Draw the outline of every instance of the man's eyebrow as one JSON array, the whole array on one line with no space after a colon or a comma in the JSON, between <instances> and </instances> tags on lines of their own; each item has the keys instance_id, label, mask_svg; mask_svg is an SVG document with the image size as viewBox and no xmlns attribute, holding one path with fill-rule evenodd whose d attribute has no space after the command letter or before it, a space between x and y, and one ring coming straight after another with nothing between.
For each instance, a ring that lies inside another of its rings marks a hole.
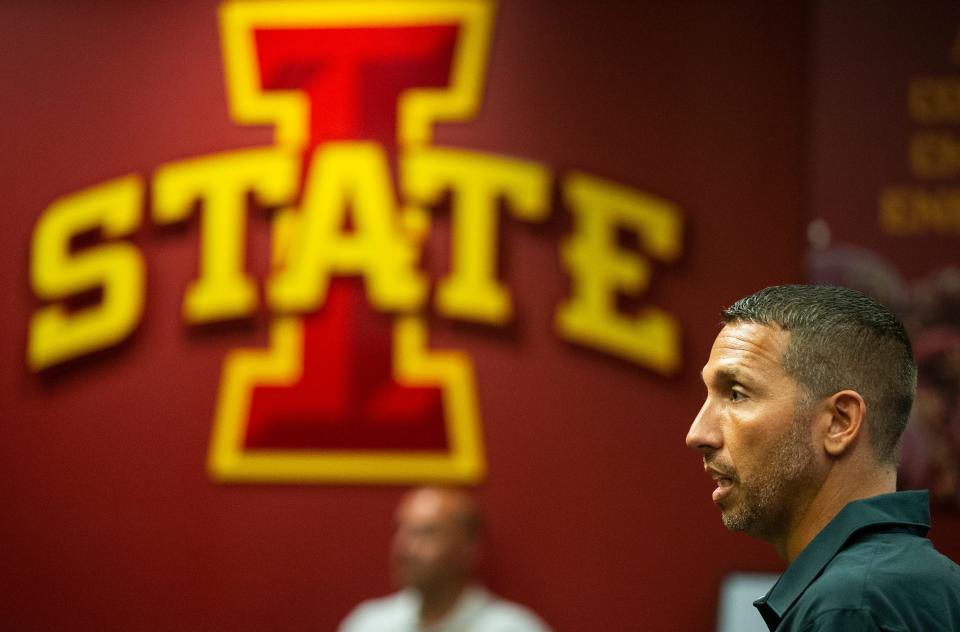
<instances>
[{"instance_id":1,"label":"man's eyebrow","mask_svg":"<svg viewBox=\"0 0 960 632\"><path fill-rule=\"evenodd\" d=\"M742 377L742 372L736 368L727 368L726 367L716 369L712 374L713 381L725 383L734 382L738 382ZM701 374L702 380L706 383L706 377L702 369Z\"/></svg>"}]
</instances>

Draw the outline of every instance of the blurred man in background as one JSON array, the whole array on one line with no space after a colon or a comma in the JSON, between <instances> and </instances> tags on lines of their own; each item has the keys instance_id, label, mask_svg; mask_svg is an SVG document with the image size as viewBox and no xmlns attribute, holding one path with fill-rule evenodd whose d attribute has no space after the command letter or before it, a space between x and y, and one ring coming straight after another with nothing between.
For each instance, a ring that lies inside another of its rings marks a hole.
<instances>
[{"instance_id":1,"label":"blurred man in background","mask_svg":"<svg viewBox=\"0 0 960 632\"><path fill-rule=\"evenodd\" d=\"M413 490L405 496L398 507L391 555L395 581L403 590L390 596L361 603L340 625L340 632L548 632L548 627L526 608L498 598L475 583L474 574L479 554L482 526L481 514L473 498L463 490L428 487Z\"/></svg>"},{"instance_id":2,"label":"blurred man in background","mask_svg":"<svg viewBox=\"0 0 960 632\"><path fill-rule=\"evenodd\" d=\"M927 491L895 492L899 442L908 419L916 387L916 369L909 339L901 324L891 312L855 290L822 286L780 286L767 288L741 300L722 312L723 325L702 373L708 396L685 438L688 446L702 452L705 469L717 483L712 496L727 527L770 542L790 564L775 586L754 604L771 631L960 630L960 567L936 551L925 536L930 526Z\"/></svg>"}]
</instances>

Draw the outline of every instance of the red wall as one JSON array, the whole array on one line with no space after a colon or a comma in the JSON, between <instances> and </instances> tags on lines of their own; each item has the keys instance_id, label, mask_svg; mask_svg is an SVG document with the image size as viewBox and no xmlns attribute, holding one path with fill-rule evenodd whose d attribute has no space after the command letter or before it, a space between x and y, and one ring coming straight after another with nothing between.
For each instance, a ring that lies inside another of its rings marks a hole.
<instances>
[{"instance_id":1,"label":"red wall","mask_svg":"<svg viewBox=\"0 0 960 632\"><path fill-rule=\"evenodd\" d=\"M720 578L731 570L777 571L781 564L767 546L725 531L709 498L710 484L682 438L703 397L698 375L725 304L764 285L802 279L806 45L812 21L800 3L730 2L640 3L506 2L498 8L482 111L473 122L439 128L436 143L543 161L558 175L576 167L673 201L685 214L684 252L678 264L655 266L652 287L641 301L672 312L682 327L683 369L669 378L561 340L553 329L554 311L570 290L557 253L571 221L558 196L549 220L540 226L503 223L501 264L518 312L508 328L475 327L431 317L431 346L467 350L475 364L489 474L478 489L492 529L483 574L492 588L537 610L559 631L657 629L709 629L713 624ZM0 10L0 123L5 220L0 246L5 271L0 277L0 481L0 618L9 629L257 630L310 628L328 631L360 599L389 591L386 557L392 509L403 490L395 486L221 485L209 480L205 461L221 364L228 350L265 343L266 315L245 326L193 330L180 320L180 299L197 266L198 223L171 232L146 223L135 238L149 265L146 314L133 337L121 346L40 377L29 372L24 361L28 317L37 304L28 285L32 227L45 208L60 195L131 172L148 176L163 162L272 142L269 130L240 128L228 117L214 1L157 3L7 3ZM266 269L267 223L251 220L250 269ZM958 558L960 542L941 528L938 540Z\"/></svg>"}]
</instances>

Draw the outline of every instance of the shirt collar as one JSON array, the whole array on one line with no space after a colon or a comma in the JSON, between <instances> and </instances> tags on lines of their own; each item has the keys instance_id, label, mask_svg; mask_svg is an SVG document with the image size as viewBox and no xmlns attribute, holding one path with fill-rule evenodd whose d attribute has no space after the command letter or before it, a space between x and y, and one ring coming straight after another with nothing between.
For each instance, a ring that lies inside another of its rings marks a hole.
<instances>
[{"instance_id":1,"label":"shirt collar","mask_svg":"<svg viewBox=\"0 0 960 632\"><path fill-rule=\"evenodd\" d=\"M854 534L868 527L879 526L893 526L906 527L924 536L930 527L929 499L927 491L908 491L883 494L850 502L813 539L780 577L768 593L753 603L770 629L774 629L786 612Z\"/></svg>"},{"instance_id":2,"label":"shirt collar","mask_svg":"<svg viewBox=\"0 0 960 632\"><path fill-rule=\"evenodd\" d=\"M443 632L449 630L458 630L467 628L472 620L476 619L491 599L490 593L480 585L475 584L467 586L457 600L455 604L442 620L428 626L421 627L419 623L420 597L414 590L403 591L411 595L413 608L410 612L411 619L410 628L422 632Z\"/></svg>"}]
</instances>

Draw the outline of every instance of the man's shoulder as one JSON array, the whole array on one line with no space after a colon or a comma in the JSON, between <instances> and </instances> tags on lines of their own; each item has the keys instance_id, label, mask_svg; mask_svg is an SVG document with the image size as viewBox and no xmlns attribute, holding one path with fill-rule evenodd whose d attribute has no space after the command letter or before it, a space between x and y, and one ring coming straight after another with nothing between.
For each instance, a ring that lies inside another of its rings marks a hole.
<instances>
[{"instance_id":1,"label":"man's shoulder","mask_svg":"<svg viewBox=\"0 0 960 632\"><path fill-rule=\"evenodd\" d=\"M495 631L512 632L549 632L547 625L531 610L517 603L512 602L494 595L489 594L478 624L478 629Z\"/></svg>"},{"instance_id":2,"label":"man's shoulder","mask_svg":"<svg viewBox=\"0 0 960 632\"><path fill-rule=\"evenodd\" d=\"M874 587L894 588L901 592L927 590L930 582L945 583L960 591L960 566L937 551L926 537L905 531L878 531L865 533L846 546L827 566L824 572L824 581L850 581L862 577L865 588Z\"/></svg>"},{"instance_id":3,"label":"man's shoulder","mask_svg":"<svg viewBox=\"0 0 960 632\"><path fill-rule=\"evenodd\" d=\"M926 623L946 619L960 623L960 568L948 558L937 552L927 538L899 533L866 533L838 553L804 592L795 607L802 621L812 619L824 613L842 611L868 611L878 622L902 620L908 623L915 617L919 617Z\"/></svg>"},{"instance_id":4,"label":"man's shoulder","mask_svg":"<svg viewBox=\"0 0 960 632\"><path fill-rule=\"evenodd\" d=\"M402 591L382 597L365 600L356 606L343 621L338 629L341 632L365 632L391 629L396 630L402 630L404 625L408 624L416 606L411 595Z\"/></svg>"},{"instance_id":5,"label":"man's shoulder","mask_svg":"<svg viewBox=\"0 0 960 632\"><path fill-rule=\"evenodd\" d=\"M550 632L550 628L532 611L521 605L496 596L480 587L472 587L464 596L452 617L446 624L455 630L464 625L477 632ZM367 600L356 606L340 625L337 632L399 632L416 629L418 599L408 591L401 591L384 597Z\"/></svg>"},{"instance_id":6,"label":"man's shoulder","mask_svg":"<svg viewBox=\"0 0 960 632\"><path fill-rule=\"evenodd\" d=\"M943 583L960 591L960 567L935 549L927 538L901 531L879 531L864 533L851 542L828 563L821 576L810 587L818 592L833 592L836 588L847 587L846 592L861 597L873 591L891 589L902 595L915 591L926 591L932 583Z\"/></svg>"}]
</instances>

